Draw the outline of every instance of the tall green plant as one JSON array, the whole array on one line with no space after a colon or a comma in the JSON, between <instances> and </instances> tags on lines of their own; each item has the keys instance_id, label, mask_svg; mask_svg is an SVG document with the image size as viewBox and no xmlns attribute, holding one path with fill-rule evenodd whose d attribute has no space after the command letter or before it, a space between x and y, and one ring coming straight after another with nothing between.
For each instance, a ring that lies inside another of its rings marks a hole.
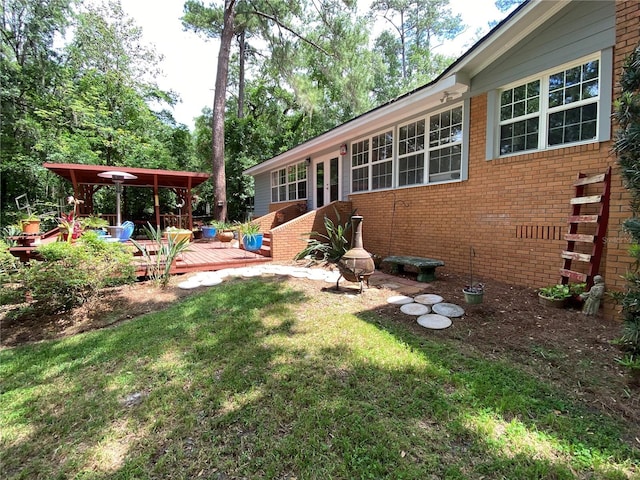
<instances>
[{"instance_id":1,"label":"tall green plant","mask_svg":"<svg viewBox=\"0 0 640 480\"><path fill-rule=\"evenodd\" d=\"M171 265L178 255L187 249L189 242L188 238L176 242L173 235L168 235L165 242L160 226L154 227L149 223L142 228L144 233L153 243L150 245L142 244L131 238L131 242L141 251L143 257L147 263L150 278L162 287L166 287L169 281Z\"/></svg>"},{"instance_id":2,"label":"tall green plant","mask_svg":"<svg viewBox=\"0 0 640 480\"><path fill-rule=\"evenodd\" d=\"M625 358L621 362L636 373L640 375L640 220L639 216L640 212L640 43L626 60L620 80L622 92L615 105L615 114L620 126L616 134L615 147L621 172L632 197L631 205L633 217L627 220L624 225L625 230L631 237L630 255L635 260L634 267L626 276L627 284L626 292L622 295L623 329L620 343L625 351Z\"/></svg>"},{"instance_id":3,"label":"tall green plant","mask_svg":"<svg viewBox=\"0 0 640 480\"><path fill-rule=\"evenodd\" d=\"M327 234L316 232L307 233L311 238L306 239L307 247L300 252L294 257L297 261L309 256L317 260L336 264L349 248L350 242L347 235L350 235L351 227L351 217L355 212L350 215L348 220L342 223L339 212L334 208L337 220L335 224L332 219L326 216L324 218L324 226Z\"/></svg>"}]
</instances>

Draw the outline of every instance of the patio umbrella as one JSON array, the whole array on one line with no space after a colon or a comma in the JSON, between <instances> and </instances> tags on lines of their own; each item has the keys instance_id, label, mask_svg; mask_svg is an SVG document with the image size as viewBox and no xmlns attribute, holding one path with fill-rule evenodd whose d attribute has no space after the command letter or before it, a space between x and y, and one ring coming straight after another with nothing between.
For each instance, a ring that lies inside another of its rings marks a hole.
<instances>
[{"instance_id":1,"label":"patio umbrella","mask_svg":"<svg viewBox=\"0 0 640 480\"><path fill-rule=\"evenodd\" d=\"M111 179L115 185L116 189L116 204L117 226L121 226L121 203L122 183L126 180L132 180L137 179L137 176L125 172L117 171L108 171L106 172L98 173L98 177Z\"/></svg>"}]
</instances>

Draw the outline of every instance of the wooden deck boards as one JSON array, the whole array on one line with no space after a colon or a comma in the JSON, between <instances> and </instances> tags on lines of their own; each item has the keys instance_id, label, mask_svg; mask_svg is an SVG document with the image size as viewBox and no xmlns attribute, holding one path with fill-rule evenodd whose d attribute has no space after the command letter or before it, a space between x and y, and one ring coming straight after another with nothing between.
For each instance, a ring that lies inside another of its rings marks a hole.
<instances>
[{"instance_id":1,"label":"wooden deck boards","mask_svg":"<svg viewBox=\"0 0 640 480\"><path fill-rule=\"evenodd\" d=\"M216 241L198 240L190 243L187 250L180 254L172 266L170 274L180 274L193 272L219 270L227 268L237 268L270 262L271 258L236 247L232 247L230 243ZM29 247L13 247L9 250L23 261L27 261L36 255L36 250L40 245ZM147 276L148 272L145 260L131 242L125 242L136 250L135 262L136 266L136 276L141 277ZM148 240L140 240L138 243L151 248L155 243ZM57 240L53 237L42 242L42 244Z\"/></svg>"},{"instance_id":2,"label":"wooden deck boards","mask_svg":"<svg viewBox=\"0 0 640 480\"><path fill-rule=\"evenodd\" d=\"M229 243L203 240L191 242L187 250L183 252L178 256L171 269L171 274L180 274L193 272L218 270L228 268L237 268L270 262L271 259L260 254L251 252L235 247L231 247ZM142 261L138 266L137 273L138 276L146 276L146 267Z\"/></svg>"}]
</instances>

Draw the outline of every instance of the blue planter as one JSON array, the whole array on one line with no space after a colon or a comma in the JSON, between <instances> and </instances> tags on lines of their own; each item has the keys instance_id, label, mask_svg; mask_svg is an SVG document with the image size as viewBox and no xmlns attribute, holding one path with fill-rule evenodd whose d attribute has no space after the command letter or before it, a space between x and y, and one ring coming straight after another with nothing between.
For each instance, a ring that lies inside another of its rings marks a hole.
<instances>
[{"instance_id":1,"label":"blue planter","mask_svg":"<svg viewBox=\"0 0 640 480\"><path fill-rule=\"evenodd\" d=\"M262 246L263 240L263 234L261 233L242 237L245 250L251 251L255 251L259 250Z\"/></svg>"},{"instance_id":2,"label":"blue planter","mask_svg":"<svg viewBox=\"0 0 640 480\"><path fill-rule=\"evenodd\" d=\"M212 226L202 226L201 228L203 233L203 237L206 238L215 238L217 231L216 227Z\"/></svg>"}]
</instances>

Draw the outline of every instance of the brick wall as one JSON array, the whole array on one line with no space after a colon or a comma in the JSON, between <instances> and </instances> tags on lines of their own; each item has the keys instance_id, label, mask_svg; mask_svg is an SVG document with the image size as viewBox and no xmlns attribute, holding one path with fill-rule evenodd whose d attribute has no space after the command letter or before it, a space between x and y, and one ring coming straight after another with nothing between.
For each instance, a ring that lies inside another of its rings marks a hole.
<instances>
[{"instance_id":1,"label":"brick wall","mask_svg":"<svg viewBox=\"0 0 640 480\"><path fill-rule=\"evenodd\" d=\"M331 218L335 223L337 220L335 213L337 209L342 221L348 218L351 211L351 206L350 202L334 202L329 205L320 209L308 212L282 225L271 229L271 256L274 261L291 261L301 251L307 246L305 239L310 238L309 232L315 232L326 233L324 226L324 220L325 216Z\"/></svg>"},{"instance_id":2,"label":"brick wall","mask_svg":"<svg viewBox=\"0 0 640 480\"><path fill-rule=\"evenodd\" d=\"M471 99L470 112L469 179L463 182L402 189L386 192L351 195L353 206L363 218L364 247L370 252L384 257L395 254L424 256L445 260L446 270L468 275L470 247L475 250L474 275L480 280L485 277L534 288L560 282L559 269L562 265L561 251L566 248L567 217L571 212L569 201L576 194L573 184L579 172L590 174L604 173L609 165L613 169L609 225L600 271L609 290L623 290L625 283L622 277L630 265L627 237L621 228L623 221L630 216L629 198L618 172L611 142L583 145L485 161L486 95L480 95ZM614 80L616 86L624 59L640 40L640 2L617 2L618 25ZM605 302L605 315L614 316L618 308L608 298ZM614 99L620 93L614 89ZM578 270L580 262L573 262Z\"/></svg>"}]
</instances>

